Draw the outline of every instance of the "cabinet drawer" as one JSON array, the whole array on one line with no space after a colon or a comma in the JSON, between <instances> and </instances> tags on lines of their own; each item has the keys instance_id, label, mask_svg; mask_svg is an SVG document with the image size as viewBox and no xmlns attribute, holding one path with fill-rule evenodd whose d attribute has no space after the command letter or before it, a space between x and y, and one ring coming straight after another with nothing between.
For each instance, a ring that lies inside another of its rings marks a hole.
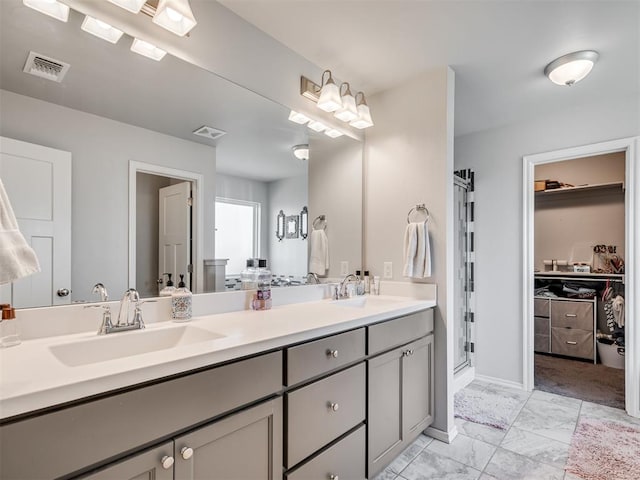
<instances>
[{"instance_id":1,"label":"cabinet drawer","mask_svg":"<svg viewBox=\"0 0 640 480\"><path fill-rule=\"evenodd\" d=\"M552 327L552 353L557 354L583 358L593 359L594 351L594 341L593 332L579 329L563 328Z\"/></svg>"},{"instance_id":2,"label":"cabinet drawer","mask_svg":"<svg viewBox=\"0 0 640 480\"><path fill-rule=\"evenodd\" d=\"M534 319L534 331L536 335L540 334L541 335L550 335L550 322L548 317L537 317L537 315Z\"/></svg>"},{"instance_id":3,"label":"cabinet drawer","mask_svg":"<svg viewBox=\"0 0 640 480\"><path fill-rule=\"evenodd\" d=\"M548 299L534 298L534 315L542 317L549 317L549 304L550 300Z\"/></svg>"},{"instance_id":4,"label":"cabinet drawer","mask_svg":"<svg viewBox=\"0 0 640 480\"><path fill-rule=\"evenodd\" d=\"M358 360L365 357L365 328L360 329L332 336L286 349L287 367L286 383L289 386L330 371Z\"/></svg>"},{"instance_id":5,"label":"cabinet drawer","mask_svg":"<svg viewBox=\"0 0 640 480\"><path fill-rule=\"evenodd\" d=\"M371 355L408 343L416 339L424 336L433 331L434 320L433 319L433 308L427 310L373 325L368 327L368 354Z\"/></svg>"},{"instance_id":6,"label":"cabinet drawer","mask_svg":"<svg viewBox=\"0 0 640 480\"><path fill-rule=\"evenodd\" d=\"M288 480L311 480L337 478L342 478L346 480L365 480L365 428L363 424L362 426L308 462L304 464L294 471L289 473L284 477Z\"/></svg>"},{"instance_id":7,"label":"cabinet drawer","mask_svg":"<svg viewBox=\"0 0 640 480\"><path fill-rule=\"evenodd\" d=\"M544 335L540 334L535 334L534 339L534 351L537 352L550 353L550 335L548 334Z\"/></svg>"},{"instance_id":8,"label":"cabinet drawer","mask_svg":"<svg viewBox=\"0 0 640 480\"><path fill-rule=\"evenodd\" d=\"M286 467L290 468L314 452L365 420L365 393L366 389L365 364L361 363L355 366L292 392L286 394L287 412L286 432L287 430Z\"/></svg>"},{"instance_id":9,"label":"cabinet drawer","mask_svg":"<svg viewBox=\"0 0 640 480\"><path fill-rule=\"evenodd\" d=\"M553 301L551 304L551 321L552 327L567 327L588 330L593 330L593 302L561 301Z\"/></svg>"}]
</instances>

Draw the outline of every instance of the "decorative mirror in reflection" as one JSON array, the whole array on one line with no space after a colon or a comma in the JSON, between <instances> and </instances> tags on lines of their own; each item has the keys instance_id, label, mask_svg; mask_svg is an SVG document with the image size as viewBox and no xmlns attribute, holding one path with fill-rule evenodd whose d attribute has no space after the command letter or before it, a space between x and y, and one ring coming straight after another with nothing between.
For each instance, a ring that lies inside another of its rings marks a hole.
<instances>
[{"instance_id":1,"label":"decorative mirror in reflection","mask_svg":"<svg viewBox=\"0 0 640 480\"><path fill-rule=\"evenodd\" d=\"M299 237L298 227L299 221L299 215L286 216L286 239L295 239Z\"/></svg>"},{"instance_id":2,"label":"decorative mirror in reflection","mask_svg":"<svg viewBox=\"0 0 640 480\"><path fill-rule=\"evenodd\" d=\"M284 213L281 209L279 213L278 212L276 223L277 221L276 236L278 240L278 241L282 241L285 237L285 215Z\"/></svg>"},{"instance_id":3,"label":"decorative mirror in reflection","mask_svg":"<svg viewBox=\"0 0 640 480\"><path fill-rule=\"evenodd\" d=\"M303 240L307 239L308 233L308 210L306 206L305 205L300 213L300 235Z\"/></svg>"}]
</instances>

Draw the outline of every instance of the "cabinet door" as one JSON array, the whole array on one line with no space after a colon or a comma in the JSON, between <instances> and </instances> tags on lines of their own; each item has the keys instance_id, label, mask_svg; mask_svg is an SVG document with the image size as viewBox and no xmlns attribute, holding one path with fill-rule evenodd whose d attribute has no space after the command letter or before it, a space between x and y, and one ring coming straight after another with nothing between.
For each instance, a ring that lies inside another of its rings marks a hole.
<instances>
[{"instance_id":1,"label":"cabinet door","mask_svg":"<svg viewBox=\"0 0 640 480\"><path fill-rule=\"evenodd\" d=\"M428 426L432 421L434 399L432 386L433 380L433 334L403 347L403 426L403 440L418 430L417 434Z\"/></svg>"},{"instance_id":2,"label":"cabinet door","mask_svg":"<svg viewBox=\"0 0 640 480\"><path fill-rule=\"evenodd\" d=\"M175 439L175 479L180 480L209 480L213 479L238 480L273 480L282 478L282 399L278 398L238 413L188 434Z\"/></svg>"},{"instance_id":3,"label":"cabinet door","mask_svg":"<svg viewBox=\"0 0 640 480\"><path fill-rule=\"evenodd\" d=\"M150 450L142 453L87 476L81 477L84 480L172 480L174 475L173 466L173 442L169 442Z\"/></svg>"},{"instance_id":4,"label":"cabinet door","mask_svg":"<svg viewBox=\"0 0 640 480\"><path fill-rule=\"evenodd\" d=\"M403 349L399 348L368 360L369 383L368 388L368 475L371 479L374 473L386 466L399 452L403 437L402 410L402 369Z\"/></svg>"}]
</instances>

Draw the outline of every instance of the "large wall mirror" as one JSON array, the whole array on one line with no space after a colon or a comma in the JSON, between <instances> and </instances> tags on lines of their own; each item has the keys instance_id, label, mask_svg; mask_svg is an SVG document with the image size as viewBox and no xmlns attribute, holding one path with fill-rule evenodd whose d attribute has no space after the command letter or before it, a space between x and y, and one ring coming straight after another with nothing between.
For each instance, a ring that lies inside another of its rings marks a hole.
<instances>
[{"instance_id":1,"label":"large wall mirror","mask_svg":"<svg viewBox=\"0 0 640 480\"><path fill-rule=\"evenodd\" d=\"M219 291L232 288L248 257L266 258L274 275L285 285L303 283L307 273L314 218L325 216L321 226L329 241L329 261L323 277L339 277L341 262L348 261L353 270L360 267L362 236L362 145L347 136L333 139L289 121L289 109L209 72L168 55L159 63L130 52L130 38L111 45L80 30L84 16L72 11L66 24L23 6L22 0L1 0L0 5L0 71L1 137L71 153L71 171L66 188L71 190L71 205L67 213L71 226L71 258L47 259L43 272L0 289L0 300L10 300L18 307L41 306L100 300L91 287L100 282L106 286L112 299L118 299L127 288L134 287L144 296L156 296L167 280L162 274L186 275L194 292ZM54 167L14 151L4 151L9 142L3 142L0 173L20 222L28 220L34 199L51 195L33 195L25 192L56 190ZM23 72L30 51L71 65L60 83ZM278 212L298 217L304 206L308 208L308 237L297 236L279 241L276 236ZM309 161L294 157L292 146L310 144ZM67 262L70 278L58 280L55 273L65 270L50 262ZM71 295L59 297L58 290L70 289ZM210 281L211 272L219 273L215 282ZM37 247L49 251L50 242ZM219 272L222 267L226 273L221 282Z\"/></svg>"}]
</instances>

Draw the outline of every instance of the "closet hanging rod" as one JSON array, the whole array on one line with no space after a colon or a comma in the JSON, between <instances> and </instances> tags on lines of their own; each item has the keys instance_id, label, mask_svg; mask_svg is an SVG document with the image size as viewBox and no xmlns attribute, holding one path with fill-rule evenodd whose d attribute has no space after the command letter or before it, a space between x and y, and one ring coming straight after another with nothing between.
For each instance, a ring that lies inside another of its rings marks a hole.
<instances>
[{"instance_id":1,"label":"closet hanging rod","mask_svg":"<svg viewBox=\"0 0 640 480\"><path fill-rule=\"evenodd\" d=\"M535 273L534 276L537 279L552 280L556 280L576 282L607 282L605 281L624 283L624 277L620 278L612 276L607 276L607 274L599 274L603 276L561 276L552 274L548 275L541 273Z\"/></svg>"},{"instance_id":2,"label":"closet hanging rod","mask_svg":"<svg viewBox=\"0 0 640 480\"><path fill-rule=\"evenodd\" d=\"M416 212L424 212L424 213L426 217L424 220L424 224L425 223L429 220L430 216L429 210L427 208L424 203L422 204L418 204L411 208L407 215L407 223L411 223L410 218L411 214L415 211Z\"/></svg>"}]
</instances>

